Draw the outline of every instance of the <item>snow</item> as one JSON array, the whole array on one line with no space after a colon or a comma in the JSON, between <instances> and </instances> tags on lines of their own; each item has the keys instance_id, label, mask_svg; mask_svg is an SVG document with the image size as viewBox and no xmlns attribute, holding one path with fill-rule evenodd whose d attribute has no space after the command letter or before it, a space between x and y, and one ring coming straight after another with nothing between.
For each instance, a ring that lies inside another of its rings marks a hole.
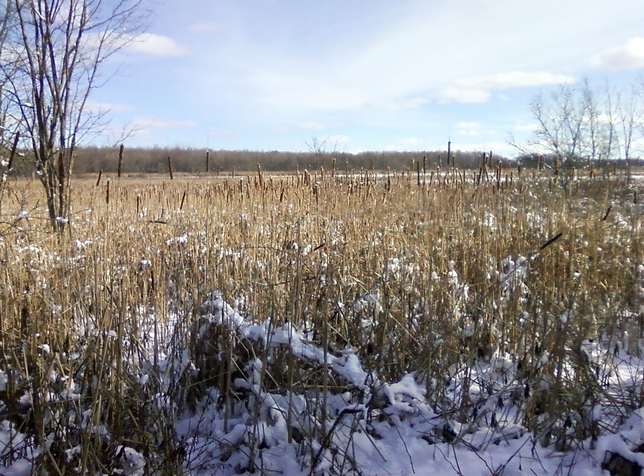
<instances>
[{"instance_id":1,"label":"snow","mask_svg":"<svg viewBox=\"0 0 644 476\"><path fill-rule=\"evenodd\" d=\"M269 317L261 323L246 316L225 301L221 293L213 290L203 302L197 335L204 339L212 326L224 326L242 338L275 349L287 350L297 360L324 368L346 381L348 390L338 394L282 394L267 392L262 385L264 362L255 356L244 363L244 375L233 380L234 388L247 395L245 402L228 410L221 407L218 391L212 387L194 408L180 410L166 392L156 395L149 404L174 416L174 430L185 453L184 474L191 476L231 476L248 470L252 455L257 474L320 475L343 474L361 474L365 476L402 475L542 475L567 474L597 476L608 474L600 466L612 453L644 465L644 454L633 451L644 442L644 408L636 411L620 427L605 407L598 405L592 409L591 418L614 428L596 439L562 453L542 445L537 435L527 432L521 424L521 417L511 406L512 395L523 390L511 376L517 368L513 358L497 353L468 370L468 396L479 411L474 420L460 421L457 416L442 411L440 403L428 401L426 385L415 372L406 373L399 381L387 382L365 369L356 351L350 347L334 353L307 340L307 333L288 323L275 327ZM28 476L39 450L11 422L0 421L0 473L4 476ZM607 376L609 383L634 385L643 366L640 360L622 353L616 355L598 341L584 340L580 350L592 361L600 362L612 355L612 369ZM143 387L158 377L168 390L187 372L196 372L188 350L178 354L162 356L154 378L149 367L144 366L138 381ZM121 475L138 476L144 475L149 461L135 448L118 445L115 460ZM355 301L352 311L359 314L372 312L380 306L378 293L368 293ZM465 369L454 369L448 389L450 399L462 398ZM78 386L71 378L64 380L64 391L59 398L79 402ZM466 293L454 265L450 263L447 278L460 298ZM91 427L93 435L110 440L109 429L102 424ZM505 266L515 277L526 269L515 264L526 262L518 259ZM66 450L66 457L71 460L78 456L79 446ZM7 375L0 371L0 391L4 390L8 381ZM546 351L539 358L539 365L545 365L550 357ZM89 411L83 415L83 425L87 426L92 419ZM301 436L321 434L323 427L326 436L306 439ZM29 393L24 393L21 403L30 404ZM572 315L562 314L560 318L564 325ZM43 352L52 352L44 342L40 347ZM116 338L116 332L108 330L106 336ZM319 410L325 404L326 421ZM507 409L499 409L500 402L506 402ZM433 339L434 345L440 345L441 339Z\"/></svg>"},{"instance_id":2,"label":"snow","mask_svg":"<svg viewBox=\"0 0 644 476\"><path fill-rule=\"evenodd\" d=\"M146 463L145 458L140 453L133 449L128 447L122 447L117 450L117 454L121 454L121 456L123 467L123 474L127 476L143 476Z\"/></svg>"},{"instance_id":3,"label":"snow","mask_svg":"<svg viewBox=\"0 0 644 476\"><path fill-rule=\"evenodd\" d=\"M644 461L644 455L633 453L633 442L644 442L643 410L636 412L618 432L600 437L594 451L588 447L561 453L541 446L536 436L527 432L521 425L512 422L514 415L496 416L497 399L488 399L479 411L491 424L474 426L474 432L436 412L425 399L426 389L418 383L413 373L406 374L399 382L386 383L365 371L356 353L348 348L339 355L333 355L307 341L304 333L289 324L274 329L269 322L254 325L225 302L218 293L203 307L209 311L211 322L231 326L246 338L288 348L294 356L325 365L352 385L363 390L362 398L346 393L328 397L332 417L328 424L331 445L335 450L314 443L309 453L300 451L295 443L289 445L287 416L291 407L295 416L290 425L303 431L314 430L306 421L311 415L310 400L297 395L277 395L264 392L259 385L262 363L256 359L248 363L248 378L236 381L236 387L249 389L257 396L260 408L258 421L246 413L231 419L229 431L223 432L222 416L207 403L197 415L187 416L177 423L178 432L199 449L200 461L194 461L190 475L233 475L248 464L248 442L251 435L263 441L262 472L280 471L290 475L309 475L313 464L316 474L351 474L351 468L358 467L362 475L485 475L558 474L598 475L607 474L600 466L609 451L620 454L635 461ZM504 373L510 372L514 365L509 357L497 356L488 364L479 366L476 371L492 382ZM597 342L585 341L582 350L590 357L599 358L606 353ZM366 305L377 305L377 296L369 293L356 301L353 310L361 313ZM380 414L375 416L365 403L379 395L385 400ZM616 364L622 374L633 372L633 362L622 360ZM222 447L239 447L237 454L221 458ZM471 392L484 398L484 388L472 385ZM451 268L450 280L459 288L457 272ZM442 435L451 431L456 441L445 442ZM510 384L497 390L497 395L508 395ZM595 408L594 418L603 417L601 408ZM547 361L548 354L541 355L541 365Z\"/></svg>"}]
</instances>

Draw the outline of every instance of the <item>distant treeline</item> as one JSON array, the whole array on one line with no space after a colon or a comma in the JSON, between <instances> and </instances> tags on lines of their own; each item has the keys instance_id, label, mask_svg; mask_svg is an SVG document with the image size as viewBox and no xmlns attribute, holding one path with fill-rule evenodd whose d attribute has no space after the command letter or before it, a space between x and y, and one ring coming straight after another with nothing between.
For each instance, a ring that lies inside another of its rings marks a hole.
<instances>
[{"instance_id":1,"label":"distant treeline","mask_svg":"<svg viewBox=\"0 0 644 476\"><path fill-rule=\"evenodd\" d=\"M246 151L212 150L188 148L126 148L123 153L120 172L125 175L168 173L170 161L174 173L203 174L222 174L256 172L258 165L264 172L288 172L321 170L341 172L376 171L421 171L429 172L450 167L462 169L476 169L485 164L489 168L496 167L499 162L508 162L528 168L557 167L564 169L572 167L579 169L589 165L588 159L570 159L558 164L553 156L527 155L511 160L490 152L476 152L450 151L449 164L447 151L398 152L394 151L350 153L259 151ZM120 148L106 147L86 147L77 150L73 171L74 175L82 175L103 173L114 174L118 172ZM33 173L33 163L28 153L14 163L13 174L24 175ZM612 167L623 168L627 166L644 167L644 159L629 159L628 163L623 160L602 161ZM601 161L594 161L595 166L602 166Z\"/></svg>"},{"instance_id":2,"label":"distant treeline","mask_svg":"<svg viewBox=\"0 0 644 476\"><path fill-rule=\"evenodd\" d=\"M532 154L520 156L513 161L525 168L535 168L540 169L544 167L553 169L570 170L568 169L598 168L607 167L615 169L640 168L644 168L644 159L640 158L618 159L591 159L579 157L572 158L562 161L552 154L548 155Z\"/></svg>"},{"instance_id":3,"label":"distant treeline","mask_svg":"<svg viewBox=\"0 0 644 476\"><path fill-rule=\"evenodd\" d=\"M400 171L419 168L429 170L448 167L446 151L406 152L366 152L357 154L343 153L284 152L280 151L244 151L212 150L185 148L125 148L123 153L122 174L133 174L168 173L168 158L170 158L174 173L224 173L257 171L258 163L262 171L271 172L287 172L324 169L330 172L334 167L337 172L366 170L387 171L385 170ZM117 173L119 158L119 148L109 148L87 147L77 151L74 167L74 174ZM482 160L483 152L471 152L451 151L449 166L461 168L477 168ZM493 156L493 162L507 159Z\"/></svg>"}]
</instances>

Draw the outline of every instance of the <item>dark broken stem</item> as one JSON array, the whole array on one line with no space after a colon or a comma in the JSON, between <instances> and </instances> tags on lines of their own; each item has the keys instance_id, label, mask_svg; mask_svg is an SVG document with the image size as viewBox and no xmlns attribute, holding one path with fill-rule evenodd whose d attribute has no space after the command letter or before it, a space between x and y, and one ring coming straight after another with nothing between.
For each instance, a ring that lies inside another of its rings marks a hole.
<instances>
[{"instance_id":1,"label":"dark broken stem","mask_svg":"<svg viewBox=\"0 0 644 476\"><path fill-rule=\"evenodd\" d=\"M609 206L606 212L601 221L605 221L607 220L610 213L612 209L612 206Z\"/></svg>"},{"instance_id":2,"label":"dark broken stem","mask_svg":"<svg viewBox=\"0 0 644 476\"><path fill-rule=\"evenodd\" d=\"M344 408L339 414L329 431L325 436L321 444L319 449L314 458L311 465L311 473L309 474L314 474L316 468L319 463L322 453L324 450L328 449L333 435L337 427L340 423L345 415L352 414L360 413L364 410L361 408Z\"/></svg>"},{"instance_id":3,"label":"dark broken stem","mask_svg":"<svg viewBox=\"0 0 644 476\"><path fill-rule=\"evenodd\" d=\"M20 135L19 131L16 135L11 151L7 168L8 171L12 171L13 163L16 153Z\"/></svg>"},{"instance_id":4,"label":"dark broken stem","mask_svg":"<svg viewBox=\"0 0 644 476\"><path fill-rule=\"evenodd\" d=\"M527 260L523 261L517 263L514 267L503 279L499 281L499 284L503 284L505 282L521 267L526 265L530 261L534 260L538 255L541 252L547 248L560 239L563 234L560 232L549 240L536 251L530 254Z\"/></svg>"},{"instance_id":5,"label":"dark broken stem","mask_svg":"<svg viewBox=\"0 0 644 476\"><path fill-rule=\"evenodd\" d=\"M117 178L121 178L122 169L122 165L124 152L124 146L122 143L119 149L118 165L117 170Z\"/></svg>"},{"instance_id":6,"label":"dark broken stem","mask_svg":"<svg viewBox=\"0 0 644 476\"><path fill-rule=\"evenodd\" d=\"M557 241L563 234L564 233L560 232L543 245L540 247L539 252L544 250L551 245Z\"/></svg>"}]
</instances>

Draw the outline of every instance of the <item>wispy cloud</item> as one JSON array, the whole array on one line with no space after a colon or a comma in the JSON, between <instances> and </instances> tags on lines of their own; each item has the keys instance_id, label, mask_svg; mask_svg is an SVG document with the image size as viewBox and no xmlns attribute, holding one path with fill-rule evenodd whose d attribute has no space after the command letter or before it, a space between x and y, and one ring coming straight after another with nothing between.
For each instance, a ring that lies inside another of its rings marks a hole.
<instances>
[{"instance_id":1,"label":"wispy cloud","mask_svg":"<svg viewBox=\"0 0 644 476\"><path fill-rule=\"evenodd\" d=\"M171 38L166 36L148 33L144 33L133 38L131 42L127 45L127 50L131 52L149 55L159 57L178 57L186 54L187 50L181 46L174 40Z\"/></svg>"},{"instance_id":2,"label":"wispy cloud","mask_svg":"<svg viewBox=\"0 0 644 476\"><path fill-rule=\"evenodd\" d=\"M575 78L569 75L552 73L545 71L531 72L515 71L490 75L478 76L460 79L455 82L454 86L445 88L438 92L437 97L439 101L444 103L451 102L470 103L485 102L489 100L492 95L492 91L514 88L527 87L533 87L560 84L571 83L575 82Z\"/></svg>"},{"instance_id":3,"label":"wispy cloud","mask_svg":"<svg viewBox=\"0 0 644 476\"><path fill-rule=\"evenodd\" d=\"M640 37L636 37L631 39L624 45L608 49L591 58L591 63L594 67L602 69L607 69L612 71L639 68L644 68L644 38Z\"/></svg>"},{"instance_id":4,"label":"wispy cloud","mask_svg":"<svg viewBox=\"0 0 644 476\"><path fill-rule=\"evenodd\" d=\"M481 123L475 122L460 122L456 124L456 134L464 136L476 136L481 135L483 126Z\"/></svg>"},{"instance_id":5,"label":"wispy cloud","mask_svg":"<svg viewBox=\"0 0 644 476\"><path fill-rule=\"evenodd\" d=\"M440 103L448 103L452 102L465 103L479 103L486 102L491 98L491 94L488 90L473 88L453 87L449 87L443 89L437 93L436 97Z\"/></svg>"},{"instance_id":6,"label":"wispy cloud","mask_svg":"<svg viewBox=\"0 0 644 476\"><path fill-rule=\"evenodd\" d=\"M480 76L464 79L457 82L462 87L474 88L493 89L503 89L519 87L529 87L567 83L576 81L574 77L562 74L557 74L545 71L531 72L515 71L490 75Z\"/></svg>"},{"instance_id":7,"label":"wispy cloud","mask_svg":"<svg viewBox=\"0 0 644 476\"><path fill-rule=\"evenodd\" d=\"M88 100L85 105L88 112L99 113L104 113L108 112L112 113L127 112L136 110L135 106L124 104L115 104Z\"/></svg>"},{"instance_id":8,"label":"wispy cloud","mask_svg":"<svg viewBox=\"0 0 644 476\"><path fill-rule=\"evenodd\" d=\"M333 135L326 138L327 142L327 144L334 148L340 145L345 145L349 143L350 141L349 137L345 135Z\"/></svg>"},{"instance_id":9,"label":"wispy cloud","mask_svg":"<svg viewBox=\"0 0 644 476\"><path fill-rule=\"evenodd\" d=\"M306 138L336 135L350 137L351 150L391 149L406 150L441 147L450 131L456 143L502 141L508 133L523 137L531 132L515 128L516 124L530 124L529 98L541 88L572 82L585 75L594 82L607 71L644 66L644 37L639 19L644 18L644 2L629 0L544 0L529 2L460 0L427 2L413 0L364 2L318 1L313 8L300 2L217 2L194 0L201 8L186 8L179 2L162 2L154 33L138 37L131 47L135 61L148 60L145 67L131 68L133 81L116 78L114 90L100 97L102 101L137 105L136 115L149 116L139 127L162 126L151 131L148 143L174 140L178 136L198 144L209 137L207 130L240 130L239 135L218 142L230 147L268 149L301 149ZM637 69L610 76L616 88L638 73ZM150 117L192 119L196 121L155 122ZM181 68L172 60L180 56ZM602 24L601 36L597 32L597 24Z\"/></svg>"}]
</instances>

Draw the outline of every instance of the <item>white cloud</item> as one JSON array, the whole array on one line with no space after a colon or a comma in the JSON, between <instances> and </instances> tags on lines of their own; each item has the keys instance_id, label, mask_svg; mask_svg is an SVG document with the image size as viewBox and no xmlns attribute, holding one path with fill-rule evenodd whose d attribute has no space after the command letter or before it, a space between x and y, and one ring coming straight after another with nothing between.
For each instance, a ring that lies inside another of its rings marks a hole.
<instances>
[{"instance_id":1,"label":"white cloud","mask_svg":"<svg viewBox=\"0 0 644 476\"><path fill-rule=\"evenodd\" d=\"M597 63L606 65L612 51L612 67L621 67L639 57L639 40L628 42L629 47L608 48L626 43L627 39L643 36L639 20L644 14L644 2L629 0L543 0L536 2L501 0L455 0L451 2L353 2L338 16L339 0L317 4L314 12L293 2L259 2L251 8L246 2L226 2L214 11L187 9L174 2L165 2L171 15L155 31L175 38L156 35L142 36L132 49L152 55L190 54L182 61L182 68L168 73L169 61L153 61L149 68L136 68L136 73L168 79L154 87L159 91L169 91L170 99L186 98L197 119L202 125L223 131L244 123L244 133L234 145L259 148L302 147L303 138L351 132L351 148L369 148L391 144L394 149L418 147L419 142L397 141L400 137L423 137L423 147L431 148L444 142L450 124L455 139L482 143L519 130L514 128L515 121L530 123L528 97L531 87L575 82L574 76L601 74L602 70L589 70L589 59L598 52ZM176 110L180 101L159 101L156 93L130 99L112 94L113 101L141 105L150 96L149 109L139 115L174 117L162 109L164 104ZM471 107L436 107L436 103L479 103ZM457 121L479 121L483 126L477 129L473 123L457 129ZM198 136L200 129L180 129L177 134ZM241 141L255 136L258 145ZM134 87L116 93L136 93ZM291 134L269 134L265 131L283 131ZM347 129L330 125L340 121ZM602 23L601 35L597 34L597 25ZM493 137L488 128L498 130Z\"/></svg>"},{"instance_id":2,"label":"white cloud","mask_svg":"<svg viewBox=\"0 0 644 476\"><path fill-rule=\"evenodd\" d=\"M483 89L455 87L450 87L443 89L437 94L437 98L440 103L448 103L452 102L465 103L476 103L487 102L491 96L490 92Z\"/></svg>"},{"instance_id":3,"label":"white cloud","mask_svg":"<svg viewBox=\"0 0 644 476\"><path fill-rule=\"evenodd\" d=\"M132 52L137 53L160 57L176 57L185 55L188 51L181 46L174 40L166 36L159 35L155 34L145 33L134 37L129 45L128 43L127 49Z\"/></svg>"},{"instance_id":4,"label":"white cloud","mask_svg":"<svg viewBox=\"0 0 644 476\"><path fill-rule=\"evenodd\" d=\"M437 97L439 102L446 103L450 102L471 103L475 103L486 102L490 99L492 90L526 87L532 87L548 85L571 83L575 82L575 78L571 76L562 74L557 74L545 71L532 72L516 71L464 78L455 81L454 86L445 88L438 92Z\"/></svg>"},{"instance_id":5,"label":"white cloud","mask_svg":"<svg viewBox=\"0 0 644 476\"><path fill-rule=\"evenodd\" d=\"M611 48L600 53L591 59L591 63L594 67L613 71L618 70L640 68L644 68L644 38L637 37L630 40L622 46Z\"/></svg>"},{"instance_id":6,"label":"white cloud","mask_svg":"<svg viewBox=\"0 0 644 476\"><path fill-rule=\"evenodd\" d=\"M350 142L350 140L347 136L343 135L332 135L334 136L329 136L327 139L327 143L333 146L342 145L346 144Z\"/></svg>"},{"instance_id":7,"label":"white cloud","mask_svg":"<svg viewBox=\"0 0 644 476\"><path fill-rule=\"evenodd\" d=\"M472 136L476 136L482 134L482 124L475 122L460 122L456 124L457 129L456 133L457 135Z\"/></svg>"}]
</instances>

